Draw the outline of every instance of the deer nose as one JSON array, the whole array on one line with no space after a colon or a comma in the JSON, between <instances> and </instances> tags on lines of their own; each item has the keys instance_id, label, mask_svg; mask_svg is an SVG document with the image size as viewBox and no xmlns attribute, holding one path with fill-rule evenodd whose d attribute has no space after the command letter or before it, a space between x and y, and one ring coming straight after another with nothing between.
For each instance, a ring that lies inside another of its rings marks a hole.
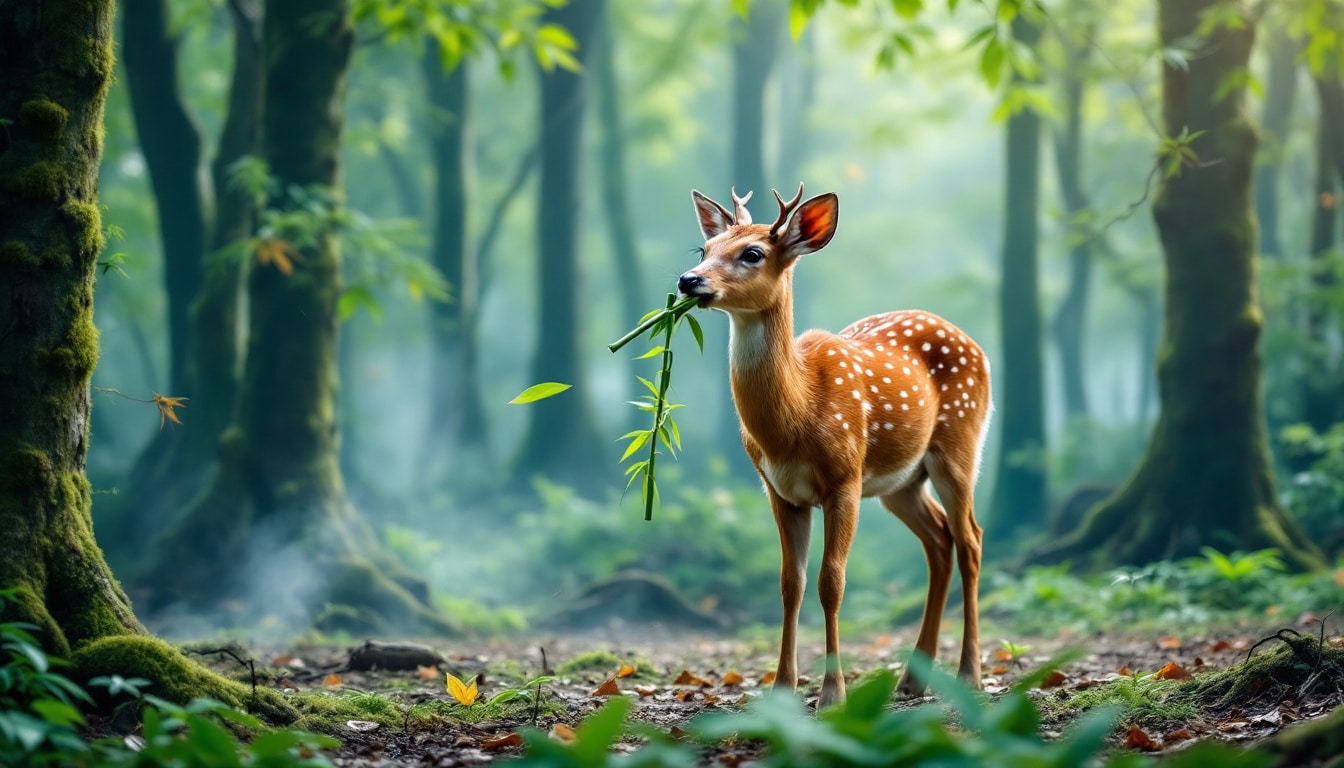
<instances>
[{"instance_id":1,"label":"deer nose","mask_svg":"<svg viewBox=\"0 0 1344 768\"><path fill-rule=\"evenodd\" d=\"M685 295L692 295L696 289L704 284L704 278L700 275L688 272L680 276L678 282L678 287L680 292Z\"/></svg>"}]
</instances>

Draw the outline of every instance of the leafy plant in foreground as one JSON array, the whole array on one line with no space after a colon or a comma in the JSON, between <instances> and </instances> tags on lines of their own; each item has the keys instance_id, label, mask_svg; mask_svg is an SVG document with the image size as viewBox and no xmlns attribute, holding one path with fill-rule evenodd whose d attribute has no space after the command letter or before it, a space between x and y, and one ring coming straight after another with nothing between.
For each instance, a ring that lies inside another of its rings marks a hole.
<instances>
[{"instance_id":1,"label":"leafy plant in foreground","mask_svg":"<svg viewBox=\"0 0 1344 768\"><path fill-rule=\"evenodd\" d=\"M727 743L730 749L754 740L765 752L755 764L767 768L851 768L927 764L1059 767L1096 765L1103 756L1118 712L1113 708L1101 708L1080 718L1063 738L1048 742L1040 736L1040 715L1027 693L1050 668L1044 668L992 702L921 660L912 659L946 706L924 706L898 711L889 708L896 678L886 669L852 691L846 703L812 717L794 695L767 695L751 703L744 712L703 715L692 722L689 731L700 746L671 740L668 736L646 726L632 726L629 733L647 738L649 743L629 757L610 754L610 747L628 734L623 722L632 705L627 699L614 700L578 728L573 745L558 744L536 730L523 734L529 750L518 764L527 767L588 768L622 765L673 767L698 765L702 748ZM1248 768L1270 764L1267 757L1215 745L1200 744L1167 761L1174 766L1220 765ZM1112 755L1106 764L1119 768L1148 764L1148 758L1130 753Z\"/></svg>"}]
</instances>

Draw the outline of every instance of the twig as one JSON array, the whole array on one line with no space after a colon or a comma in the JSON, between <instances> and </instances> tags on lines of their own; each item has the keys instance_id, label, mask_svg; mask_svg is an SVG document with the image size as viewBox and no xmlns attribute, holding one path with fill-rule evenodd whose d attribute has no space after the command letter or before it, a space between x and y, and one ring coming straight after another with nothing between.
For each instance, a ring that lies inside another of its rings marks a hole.
<instances>
[{"instance_id":1,"label":"twig","mask_svg":"<svg viewBox=\"0 0 1344 768\"><path fill-rule=\"evenodd\" d=\"M188 653L200 655L208 655L217 653L229 656L241 665L248 667L251 678L252 695L256 697L257 679L254 660L250 658L245 660L239 657L233 650L221 647L222 648L210 649L188 650Z\"/></svg>"},{"instance_id":2,"label":"twig","mask_svg":"<svg viewBox=\"0 0 1344 768\"><path fill-rule=\"evenodd\" d=\"M1252 645L1247 654L1246 662L1249 662L1254 651L1260 646L1266 643L1278 639L1291 647L1292 646L1284 636L1285 632L1300 638L1302 634L1290 628L1285 628L1279 630L1274 634L1264 638Z\"/></svg>"},{"instance_id":3,"label":"twig","mask_svg":"<svg viewBox=\"0 0 1344 768\"><path fill-rule=\"evenodd\" d=\"M554 670L549 667L544 646L539 646L539 649L542 661L542 675L550 675L554 674Z\"/></svg>"},{"instance_id":4,"label":"twig","mask_svg":"<svg viewBox=\"0 0 1344 768\"><path fill-rule=\"evenodd\" d=\"M539 715L541 696L541 684L539 681L537 685L536 695L534 697L534 705L532 715L531 723L533 727L537 727Z\"/></svg>"}]
</instances>

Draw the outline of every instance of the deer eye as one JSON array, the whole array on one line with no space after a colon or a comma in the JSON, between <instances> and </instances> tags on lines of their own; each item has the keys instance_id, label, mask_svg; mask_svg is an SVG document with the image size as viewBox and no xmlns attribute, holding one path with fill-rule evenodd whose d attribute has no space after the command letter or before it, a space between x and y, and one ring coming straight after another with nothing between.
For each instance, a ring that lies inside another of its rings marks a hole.
<instances>
[{"instance_id":1,"label":"deer eye","mask_svg":"<svg viewBox=\"0 0 1344 768\"><path fill-rule=\"evenodd\" d=\"M739 258L744 262L748 264L758 264L765 259L765 253L758 247L754 246L750 246L742 251Z\"/></svg>"}]
</instances>

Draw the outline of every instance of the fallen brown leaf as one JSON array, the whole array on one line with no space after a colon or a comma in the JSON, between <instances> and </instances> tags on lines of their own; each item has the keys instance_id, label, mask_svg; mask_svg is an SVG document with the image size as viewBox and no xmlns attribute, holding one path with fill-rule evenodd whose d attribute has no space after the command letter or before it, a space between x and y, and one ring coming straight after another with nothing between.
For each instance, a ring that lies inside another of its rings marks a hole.
<instances>
[{"instance_id":1,"label":"fallen brown leaf","mask_svg":"<svg viewBox=\"0 0 1344 768\"><path fill-rule=\"evenodd\" d=\"M673 685L690 685L702 687L709 687L711 684L704 679L691 673L687 670L683 670L681 674L673 681Z\"/></svg>"},{"instance_id":2,"label":"fallen brown leaf","mask_svg":"<svg viewBox=\"0 0 1344 768\"><path fill-rule=\"evenodd\" d=\"M1163 650L1174 650L1182 647L1182 643L1179 637L1172 635L1168 635L1158 640L1158 647Z\"/></svg>"},{"instance_id":3,"label":"fallen brown leaf","mask_svg":"<svg viewBox=\"0 0 1344 768\"><path fill-rule=\"evenodd\" d=\"M1187 728L1181 728L1170 732L1164 735L1163 740L1166 743L1171 743L1188 740L1194 737L1192 733Z\"/></svg>"},{"instance_id":4,"label":"fallen brown leaf","mask_svg":"<svg viewBox=\"0 0 1344 768\"><path fill-rule=\"evenodd\" d=\"M512 732L504 736L483 741L480 745L482 749L491 750L504 749L523 746L524 742L521 736L517 732Z\"/></svg>"},{"instance_id":5,"label":"fallen brown leaf","mask_svg":"<svg viewBox=\"0 0 1344 768\"><path fill-rule=\"evenodd\" d=\"M1043 677L1040 686L1043 689L1047 689L1057 687L1062 684L1067 680L1067 676L1062 672L1058 670L1052 670Z\"/></svg>"},{"instance_id":6,"label":"fallen brown leaf","mask_svg":"<svg viewBox=\"0 0 1344 768\"><path fill-rule=\"evenodd\" d=\"M758 680L759 684L763 686L774 684L776 677L776 671L768 671Z\"/></svg>"},{"instance_id":7,"label":"fallen brown leaf","mask_svg":"<svg viewBox=\"0 0 1344 768\"><path fill-rule=\"evenodd\" d=\"M685 702L695 693L689 689L683 689L675 692L675 697L678 701Z\"/></svg>"},{"instance_id":8,"label":"fallen brown leaf","mask_svg":"<svg viewBox=\"0 0 1344 768\"><path fill-rule=\"evenodd\" d=\"M1211 644L1207 649L1211 652L1221 652L1231 648L1231 643L1221 639Z\"/></svg>"},{"instance_id":9,"label":"fallen brown leaf","mask_svg":"<svg viewBox=\"0 0 1344 768\"><path fill-rule=\"evenodd\" d=\"M343 686L343 679L339 674L331 673L324 677L321 683L322 687L333 688Z\"/></svg>"},{"instance_id":10,"label":"fallen brown leaf","mask_svg":"<svg viewBox=\"0 0 1344 768\"><path fill-rule=\"evenodd\" d=\"M637 669L634 665L625 664L620 667L616 676L619 678L624 678L632 676L636 673Z\"/></svg>"},{"instance_id":11,"label":"fallen brown leaf","mask_svg":"<svg viewBox=\"0 0 1344 768\"><path fill-rule=\"evenodd\" d=\"M667 733L672 739L683 740L689 738L689 733L683 729L677 726L672 726Z\"/></svg>"},{"instance_id":12,"label":"fallen brown leaf","mask_svg":"<svg viewBox=\"0 0 1344 768\"><path fill-rule=\"evenodd\" d=\"M1148 733L1138 726L1133 726L1127 734L1124 746L1130 749L1136 749L1146 751L1157 751L1161 749L1161 743L1155 740Z\"/></svg>"},{"instance_id":13,"label":"fallen brown leaf","mask_svg":"<svg viewBox=\"0 0 1344 768\"><path fill-rule=\"evenodd\" d=\"M287 678L282 678L279 682L279 686L284 689L291 690L301 690L300 687Z\"/></svg>"},{"instance_id":14,"label":"fallen brown leaf","mask_svg":"<svg viewBox=\"0 0 1344 768\"><path fill-rule=\"evenodd\" d=\"M1009 671L1009 667L1005 665L1000 664L995 666L991 670L991 674L996 675L1000 675L1005 674Z\"/></svg>"},{"instance_id":15,"label":"fallen brown leaf","mask_svg":"<svg viewBox=\"0 0 1344 768\"><path fill-rule=\"evenodd\" d=\"M1133 677L1134 673L1126 664L1122 664L1122 666L1117 670L1117 674L1124 677Z\"/></svg>"},{"instance_id":16,"label":"fallen brown leaf","mask_svg":"<svg viewBox=\"0 0 1344 768\"><path fill-rule=\"evenodd\" d=\"M997 661L1007 662L1013 660L1013 654L1009 651L1005 649L999 649L994 652L994 659Z\"/></svg>"},{"instance_id":17,"label":"fallen brown leaf","mask_svg":"<svg viewBox=\"0 0 1344 768\"><path fill-rule=\"evenodd\" d=\"M575 732L571 727L563 723L557 723L550 732L551 738L564 743L572 743L575 739Z\"/></svg>"},{"instance_id":18,"label":"fallen brown leaf","mask_svg":"<svg viewBox=\"0 0 1344 768\"><path fill-rule=\"evenodd\" d=\"M417 678L421 680L437 680L440 674L438 668L434 666L427 666L417 665Z\"/></svg>"},{"instance_id":19,"label":"fallen brown leaf","mask_svg":"<svg viewBox=\"0 0 1344 768\"><path fill-rule=\"evenodd\" d=\"M640 697L646 697L651 696L657 692L657 685L637 685L634 689Z\"/></svg>"},{"instance_id":20,"label":"fallen brown leaf","mask_svg":"<svg viewBox=\"0 0 1344 768\"><path fill-rule=\"evenodd\" d=\"M1191 673L1174 662L1169 662L1154 674L1154 678L1160 680L1182 680L1193 679Z\"/></svg>"},{"instance_id":21,"label":"fallen brown leaf","mask_svg":"<svg viewBox=\"0 0 1344 768\"><path fill-rule=\"evenodd\" d=\"M734 670L730 670L725 673L721 681L721 685L726 686L734 686L742 684L745 680L743 676Z\"/></svg>"},{"instance_id":22,"label":"fallen brown leaf","mask_svg":"<svg viewBox=\"0 0 1344 768\"><path fill-rule=\"evenodd\" d=\"M619 696L621 692L614 678L607 680L589 695L596 697L599 696Z\"/></svg>"}]
</instances>

